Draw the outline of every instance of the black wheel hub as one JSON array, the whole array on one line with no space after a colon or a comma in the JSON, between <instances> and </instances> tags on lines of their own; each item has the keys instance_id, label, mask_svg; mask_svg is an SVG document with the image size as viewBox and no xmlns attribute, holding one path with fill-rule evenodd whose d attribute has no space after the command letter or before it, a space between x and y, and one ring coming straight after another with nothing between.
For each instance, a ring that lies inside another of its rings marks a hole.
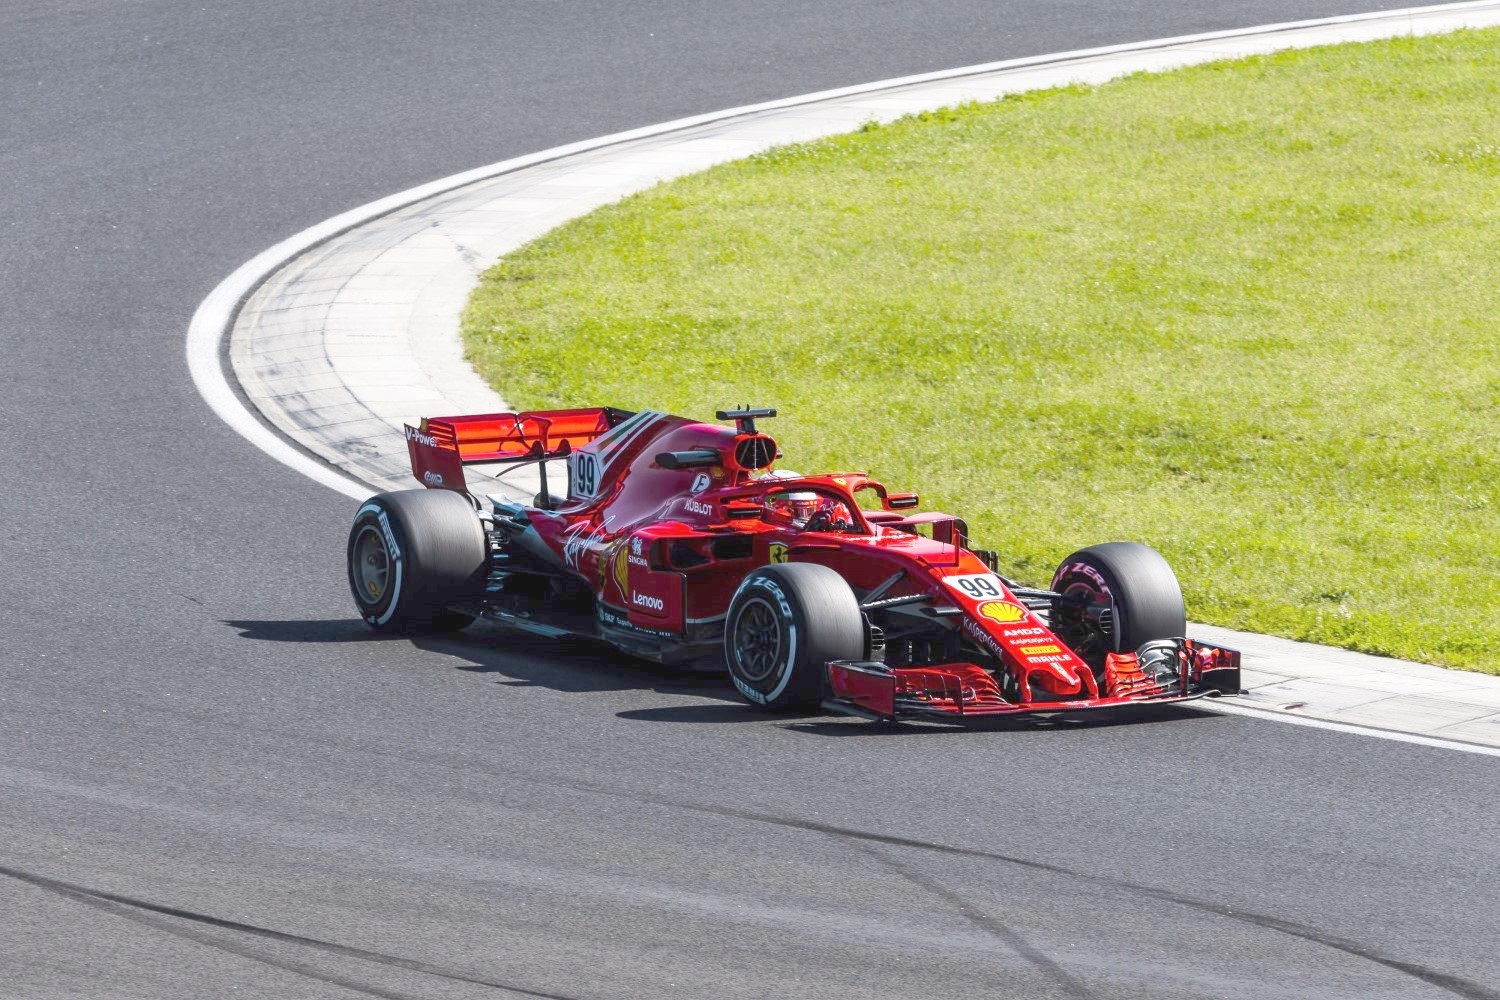
<instances>
[{"instance_id":1,"label":"black wheel hub","mask_svg":"<svg viewBox=\"0 0 1500 1000\"><path fill-rule=\"evenodd\" d=\"M755 597L744 605L735 621L733 639L736 663L743 680L753 684L763 682L775 673L782 659L782 628L775 612L765 600Z\"/></svg>"},{"instance_id":2,"label":"black wheel hub","mask_svg":"<svg viewBox=\"0 0 1500 1000\"><path fill-rule=\"evenodd\" d=\"M373 525L367 524L360 530L353 547L351 566L358 596L362 603L370 607L378 605L385 594L390 582L391 559L387 545L380 531Z\"/></svg>"}]
</instances>

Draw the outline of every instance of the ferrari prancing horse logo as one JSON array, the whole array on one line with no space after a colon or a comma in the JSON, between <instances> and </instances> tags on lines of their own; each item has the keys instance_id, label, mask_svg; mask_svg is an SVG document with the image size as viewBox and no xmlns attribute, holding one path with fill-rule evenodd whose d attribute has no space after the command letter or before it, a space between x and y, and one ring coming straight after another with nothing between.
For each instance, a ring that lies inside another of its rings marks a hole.
<instances>
[{"instance_id":1,"label":"ferrari prancing horse logo","mask_svg":"<svg viewBox=\"0 0 1500 1000\"><path fill-rule=\"evenodd\" d=\"M788 547L785 543L773 542L768 546L769 560L770 563L775 564L786 563L788 560Z\"/></svg>"},{"instance_id":2,"label":"ferrari prancing horse logo","mask_svg":"<svg viewBox=\"0 0 1500 1000\"><path fill-rule=\"evenodd\" d=\"M623 598L629 594L628 567L628 558L629 546L623 542L616 548L612 561L612 572L613 578ZM634 539L635 543L639 546L639 539Z\"/></svg>"}]
</instances>

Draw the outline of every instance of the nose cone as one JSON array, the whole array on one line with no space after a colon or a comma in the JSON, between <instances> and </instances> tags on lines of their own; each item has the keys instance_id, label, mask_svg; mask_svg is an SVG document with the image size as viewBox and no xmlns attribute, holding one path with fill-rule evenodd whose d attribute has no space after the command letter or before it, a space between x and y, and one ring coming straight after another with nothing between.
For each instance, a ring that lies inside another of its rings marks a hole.
<instances>
[{"instance_id":1,"label":"nose cone","mask_svg":"<svg viewBox=\"0 0 1500 1000\"><path fill-rule=\"evenodd\" d=\"M1082 690L1083 685L1080 675L1066 663L1045 663L1030 665L1028 675L1034 698L1040 691L1055 696L1077 696Z\"/></svg>"}]
</instances>

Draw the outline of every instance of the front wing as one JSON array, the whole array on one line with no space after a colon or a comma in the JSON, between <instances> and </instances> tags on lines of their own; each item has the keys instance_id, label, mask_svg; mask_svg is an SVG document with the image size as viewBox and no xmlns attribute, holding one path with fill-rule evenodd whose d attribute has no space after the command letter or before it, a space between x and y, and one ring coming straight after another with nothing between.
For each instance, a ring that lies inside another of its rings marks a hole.
<instances>
[{"instance_id":1,"label":"front wing","mask_svg":"<svg viewBox=\"0 0 1500 1000\"><path fill-rule=\"evenodd\" d=\"M991 672L972 663L947 663L921 667L889 668L878 662L841 660L827 663L828 698L823 707L842 713L886 721L908 718L939 719L952 722L975 722L996 717L1087 712L1181 702L1208 696L1239 693L1240 687L1240 652L1195 640L1179 639L1179 676L1171 683L1150 682L1123 662L1107 664L1101 697L1060 700L1007 700Z\"/></svg>"}]
</instances>

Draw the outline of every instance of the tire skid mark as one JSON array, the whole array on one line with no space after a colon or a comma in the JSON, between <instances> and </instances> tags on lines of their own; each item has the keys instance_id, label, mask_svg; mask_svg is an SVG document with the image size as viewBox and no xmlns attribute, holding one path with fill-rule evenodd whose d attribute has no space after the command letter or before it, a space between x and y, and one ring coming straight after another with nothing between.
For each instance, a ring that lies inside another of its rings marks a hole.
<instances>
[{"instance_id":1,"label":"tire skid mark","mask_svg":"<svg viewBox=\"0 0 1500 1000\"><path fill-rule=\"evenodd\" d=\"M522 987L458 973L419 960L404 958L216 917L93 889L0 865L0 874L111 914L128 919L213 948L385 1000L423 1000L416 995L364 984L305 964L278 959L227 942L191 926L183 927L166 917L284 943L299 945L341 956L543 1000L573 1000L577 998Z\"/></svg>"},{"instance_id":2,"label":"tire skid mark","mask_svg":"<svg viewBox=\"0 0 1500 1000\"><path fill-rule=\"evenodd\" d=\"M959 894L932 878L900 863L889 855L860 842L857 847L864 853L913 884L948 903L973 925L996 938L1017 954L1055 981L1068 995L1083 1000L1092 1000L1093 995L1083 983L1052 958L1025 939L1018 931L978 909Z\"/></svg>"},{"instance_id":3,"label":"tire skid mark","mask_svg":"<svg viewBox=\"0 0 1500 1000\"><path fill-rule=\"evenodd\" d=\"M479 771L514 781L518 779L538 785L814 832L879 844L932 851L953 856L993 861L1071 878L1142 895L1239 922L1252 924L1375 963L1469 1000L1500 1000L1500 990L1446 973L1384 955L1359 944L1292 921L1217 904L1143 885L1005 854L847 828L768 813L686 802L647 792L630 792L539 772L494 769L438 751L394 752L389 748L359 741L331 740L322 735L278 730L274 736L347 752L355 750L409 763L420 763L464 773ZM261 734L266 731L201 713L172 711L196 721ZM575 1000L502 986L519 993L556 1000ZM10 871L0 866L0 875Z\"/></svg>"},{"instance_id":4,"label":"tire skid mark","mask_svg":"<svg viewBox=\"0 0 1500 1000\"><path fill-rule=\"evenodd\" d=\"M70 895L74 900L104 912L222 952L346 989L359 994L389 1000L424 1000L416 994L376 986L318 968L309 964L277 958L226 942L203 930L182 926L167 918L129 906L82 895Z\"/></svg>"},{"instance_id":5,"label":"tire skid mark","mask_svg":"<svg viewBox=\"0 0 1500 1000\"><path fill-rule=\"evenodd\" d=\"M997 861L1027 869L1066 877L1130 893L1134 893L1242 923L1247 923L1329 948L1385 967L1469 1000L1500 1000L1500 991L1457 976L1393 958L1352 941L1289 920L1235 908L1104 875L1091 874L1048 863L979 849L958 847L911 838L900 837L744 809L686 803L649 793L629 793L582 783L554 781L580 791L823 834L859 842L918 849L978 860Z\"/></svg>"}]
</instances>

